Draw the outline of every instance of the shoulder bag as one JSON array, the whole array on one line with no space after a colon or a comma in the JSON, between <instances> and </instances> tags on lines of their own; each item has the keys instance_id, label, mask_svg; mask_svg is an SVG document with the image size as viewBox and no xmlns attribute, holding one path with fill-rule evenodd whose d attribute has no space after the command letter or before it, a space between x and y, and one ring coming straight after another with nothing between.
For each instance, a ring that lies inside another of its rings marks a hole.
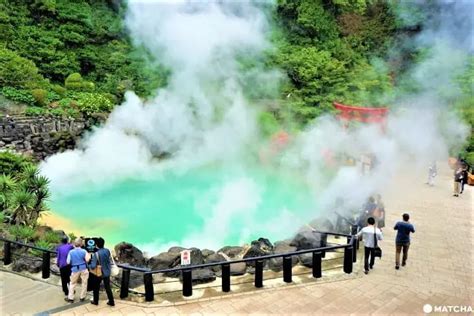
<instances>
[{"instance_id":1,"label":"shoulder bag","mask_svg":"<svg viewBox=\"0 0 474 316\"><path fill-rule=\"evenodd\" d=\"M97 277L102 277L102 266L100 265L100 261L98 252L96 252L95 255L97 259L97 263L95 268L91 269L90 268L90 273L91 273Z\"/></svg>"},{"instance_id":2,"label":"shoulder bag","mask_svg":"<svg viewBox=\"0 0 474 316\"><path fill-rule=\"evenodd\" d=\"M378 244L377 240L376 229L374 226L374 257L378 257L381 258L382 256L382 249L376 244Z\"/></svg>"}]
</instances>

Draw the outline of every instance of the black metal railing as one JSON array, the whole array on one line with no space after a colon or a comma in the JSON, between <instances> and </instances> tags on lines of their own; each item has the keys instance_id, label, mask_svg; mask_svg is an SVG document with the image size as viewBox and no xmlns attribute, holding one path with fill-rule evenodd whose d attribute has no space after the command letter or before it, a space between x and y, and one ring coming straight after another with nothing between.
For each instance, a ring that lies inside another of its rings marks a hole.
<instances>
[{"instance_id":1,"label":"black metal railing","mask_svg":"<svg viewBox=\"0 0 474 316\"><path fill-rule=\"evenodd\" d=\"M186 297L192 296L193 291L192 276L193 270L211 267L220 266L222 273L221 277L222 281L221 288L223 292L229 292L231 289L231 264L253 262L255 266L254 285L257 289L263 287L263 271L265 260L278 258L282 258L283 262L283 281L287 283L292 283L292 257L304 254L312 253L312 276L315 278L321 278L323 274L322 267L322 259L328 251L344 250L343 263L343 271L348 274L352 273L353 269L353 264L357 259L358 240L355 235L358 229L354 226L351 231L351 234L345 234L329 232L313 231L321 235L321 247L301 250L285 253L273 254L236 260L181 266L173 268L157 270L132 266L127 264L117 264L122 270L120 289L120 298L125 299L129 294L130 290L129 288L131 271L135 271L143 274L144 293L146 301L154 301L154 293L153 274L176 272L181 272L182 282L182 294ZM42 252L42 278L46 279L50 277L50 262L51 254L55 254L55 251L49 250L7 239L0 237L0 241L4 241L4 251L3 262L5 266L12 262L12 256L11 245L13 244L37 250ZM347 240L347 244L327 246L327 235L343 237Z\"/></svg>"}]
</instances>

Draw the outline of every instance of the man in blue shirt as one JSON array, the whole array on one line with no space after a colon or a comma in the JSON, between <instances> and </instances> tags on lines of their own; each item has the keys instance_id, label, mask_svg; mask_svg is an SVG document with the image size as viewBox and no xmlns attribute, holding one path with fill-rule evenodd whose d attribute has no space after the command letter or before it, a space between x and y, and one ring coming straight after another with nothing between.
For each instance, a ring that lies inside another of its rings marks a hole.
<instances>
[{"instance_id":1,"label":"man in blue shirt","mask_svg":"<svg viewBox=\"0 0 474 316\"><path fill-rule=\"evenodd\" d=\"M87 292L87 286L89 274L87 263L90 259L90 255L87 251L82 248L83 242L82 238L77 238L74 242L74 249L69 252L67 256L66 262L71 265L71 269L72 273L70 279L69 296L64 299L68 302L73 303L74 301L74 290L80 278L82 283L82 286L80 294L80 300L84 302Z\"/></svg>"},{"instance_id":2,"label":"man in blue shirt","mask_svg":"<svg viewBox=\"0 0 474 316\"><path fill-rule=\"evenodd\" d=\"M395 224L394 230L398 230L396 238L396 265L395 267L398 271L400 264L400 254L403 248L402 266L405 266L408 254L408 250L410 245L410 234L415 232L414 226L409 222L409 214L405 213L403 215L403 221L400 221Z\"/></svg>"}]
</instances>

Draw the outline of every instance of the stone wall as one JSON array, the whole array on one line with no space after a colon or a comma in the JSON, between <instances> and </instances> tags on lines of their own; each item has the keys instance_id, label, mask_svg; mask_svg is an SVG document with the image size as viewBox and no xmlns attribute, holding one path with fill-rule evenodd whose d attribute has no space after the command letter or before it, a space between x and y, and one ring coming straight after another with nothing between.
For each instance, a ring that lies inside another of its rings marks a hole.
<instances>
[{"instance_id":1,"label":"stone wall","mask_svg":"<svg viewBox=\"0 0 474 316\"><path fill-rule=\"evenodd\" d=\"M17 115L7 116L0 117L0 150L8 149L32 155L36 159L40 160L55 153L75 148L76 143L88 125L84 119L70 119L54 117L30 117Z\"/></svg>"}]
</instances>

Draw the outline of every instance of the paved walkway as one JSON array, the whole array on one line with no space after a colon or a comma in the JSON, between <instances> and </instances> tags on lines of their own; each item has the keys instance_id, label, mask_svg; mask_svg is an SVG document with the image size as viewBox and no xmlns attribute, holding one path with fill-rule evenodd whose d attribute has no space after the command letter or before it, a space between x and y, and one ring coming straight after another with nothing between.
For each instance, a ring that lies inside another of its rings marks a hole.
<instances>
[{"instance_id":1,"label":"paved walkway","mask_svg":"<svg viewBox=\"0 0 474 316\"><path fill-rule=\"evenodd\" d=\"M439 305L473 305L473 247L472 242L473 218L472 187L468 187L466 191L460 198L451 197L451 174L448 168L441 168L435 188L424 185L425 175L412 174L401 176L393 180L393 184L382 193L385 198L387 213L387 226L384 230L385 240L381 245L384 251L383 259L376 262L375 269L368 275L344 281L329 283L316 282L302 285L259 290L252 294L234 295L212 300L204 299L196 302L168 307L158 307L152 304L141 304L121 301L113 308L107 306L103 300L98 307L88 304L65 311L57 315L140 315L189 314L198 315L269 314L278 315L375 314L379 315L396 314L423 314L424 304ZM416 227L416 232L413 238L407 266L398 270L394 270L394 242L395 232L390 228L405 210L409 212Z\"/></svg>"},{"instance_id":2,"label":"paved walkway","mask_svg":"<svg viewBox=\"0 0 474 316\"><path fill-rule=\"evenodd\" d=\"M0 315L29 315L38 313L62 306L66 306L67 304L59 293L61 293L60 287L40 281L36 281L29 278L12 273L0 271Z\"/></svg>"}]
</instances>

